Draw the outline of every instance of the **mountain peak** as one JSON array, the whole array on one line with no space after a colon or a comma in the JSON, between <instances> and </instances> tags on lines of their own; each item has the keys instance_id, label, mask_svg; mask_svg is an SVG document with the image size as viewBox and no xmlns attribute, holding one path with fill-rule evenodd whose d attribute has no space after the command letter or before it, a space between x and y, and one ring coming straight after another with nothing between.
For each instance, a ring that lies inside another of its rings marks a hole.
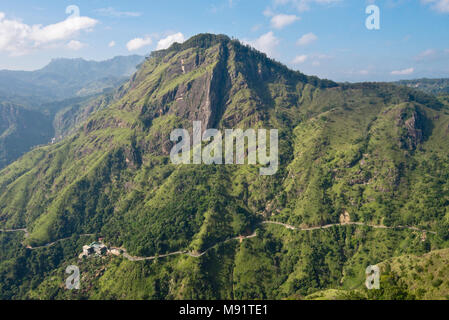
<instances>
[{"instance_id":1,"label":"mountain peak","mask_svg":"<svg viewBox=\"0 0 449 320\"><path fill-rule=\"evenodd\" d=\"M252 66L255 67L255 64L262 64L272 71L271 72L287 74L289 78L293 78L298 79L303 82L311 84L318 87L333 87L337 85L335 82L325 79L320 79L315 76L307 76L300 72L292 70L282 63L268 56L264 53L254 48L247 44L223 34L200 33L194 36L182 43L174 43L168 48L163 50L153 51L147 59L158 59L166 57L170 54L188 50L193 48L205 50L220 44L224 52L230 51L234 51L234 58L240 61L248 59L253 62ZM222 58L223 58L223 55L218 55Z\"/></svg>"},{"instance_id":2,"label":"mountain peak","mask_svg":"<svg viewBox=\"0 0 449 320\"><path fill-rule=\"evenodd\" d=\"M184 42L180 43L174 42L169 48L152 52L150 57L162 57L171 52L176 51L181 51L189 49L194 47L201 48L208 48L213 46L219 43L226 43L232 40L228 36L221 34L217 34L204 33L193 36Z\"/></svg>"}]
</instances>

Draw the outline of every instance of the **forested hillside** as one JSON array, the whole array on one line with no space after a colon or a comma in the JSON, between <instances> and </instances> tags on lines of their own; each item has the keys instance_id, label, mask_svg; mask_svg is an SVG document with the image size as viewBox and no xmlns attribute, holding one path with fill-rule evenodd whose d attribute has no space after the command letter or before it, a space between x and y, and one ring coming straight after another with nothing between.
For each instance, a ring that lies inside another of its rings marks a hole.
<instances>
[{"instance_id":1,"label":"forested hillside","mask_svg":"<svg viewBox=\"0 0 449 320\"><path fill-rule=\"evenodd\" d=\"M203 299L260 299L301 298L325 289L353 290L364 286L366 267L405 254L424 254L432 250L449 247L449 143L449 108L444 100L409 88L380 83L340 84L293 71L253 49L225 36L202 34L164 50L154 52L108 104L96 109L78 129L60 142L33 150L0 172L0 229L28 229L28 238L21 232L0 232L0 294L2 298ZM257 165L173 165L169 157L171 148L170 133L175 128L191 128L193 120L201 121L204 128L274 128L279 130L280 168L274 176L260 176ZM86 234L102 237L107 245L123 248L130 256L95 258L77 261L82 245L91 240ZM81 291L64 290L65 267L70 264L79 265L83 276ZM31 249L66 238L48 247ZM279 222L295 228L263 222ZM128 257L153 257L145 260Z\"/></svg>"}]
</instances>

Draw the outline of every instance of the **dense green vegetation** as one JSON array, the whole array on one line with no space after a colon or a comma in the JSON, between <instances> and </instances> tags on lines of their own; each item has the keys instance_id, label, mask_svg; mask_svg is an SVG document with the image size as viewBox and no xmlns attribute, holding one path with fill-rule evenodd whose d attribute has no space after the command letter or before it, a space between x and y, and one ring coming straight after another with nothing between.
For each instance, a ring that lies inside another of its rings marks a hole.
<instances>
[{"instance_id":1,"label":"dense green vegetation","mask_svg":"<svg viewBox=\"0 0 449 320\"><path fill-rule=\"evenodd\" d=\"M35 149L0 172L0 228L28 228L30 236L24 240L26 245L36 246L67 237L73 238L41 252L21 248L16 239L5 238L5 242L16 242L16 248L4 249L0 273L11 275L0 295L7 298L204 299L305 298L327 288L354 297L363 288L365 267L406 254L422 255L430 251L449 247L449 146L447 142L449 127L449 110L446 100L404 87L381 83L339 84L292 71L253 49L227 37L204 34L155 53L143 63L137 73L109 99L94 100L91 115L76 121L78 130L56 144ZM173 165L169 158L172 143L169 139L172 129L183 127L190 130L194 120L200 120L205 128L275 128L279 130L280 169L274 176L260 176L257 165ZM101 235L107 244L126 248L131 255L150 256L183 250L198 252L214 247L201 257L178 255L147 261L129 261L120 256L76 261L82 245L76 236L86 233ZM302 227L338 223L345 212L350 220L385 226L407 225L434 231L423 240L421 232L404 229L374 229L364 226L349 225L311 231L293 231L278 225L260 225L259 221L269 219ZM380 297L409 299L417 296L392 273L385 275L388 288ZM84 278L82 291L70 292L64 289L64 267L73 263L79 265ZM28 269L27 276L11 273L19 262ZM251 235L255 230L258 236L241 241L223 241L241 235ZM34 254L42 258L43 264L34 268Z\"/></svg>"},{"instance_id":2,"label":"dense green vegetation","mask_svg":"<svg viewBox=\"0 0 449 320\"><path fill-rule=\"evenodd\" d=\"M378 290L368 290L364 288L340 290L329 290L319 291L307 296L307 299L328 299L397 300L435 299L442 300L447 300L449 297L449 280L447 279L448 259L449 250L445 249L433 251L422 255L404 255L386 260L378 264L381 270L380 287Z\"/></svg>"}]
</instances>

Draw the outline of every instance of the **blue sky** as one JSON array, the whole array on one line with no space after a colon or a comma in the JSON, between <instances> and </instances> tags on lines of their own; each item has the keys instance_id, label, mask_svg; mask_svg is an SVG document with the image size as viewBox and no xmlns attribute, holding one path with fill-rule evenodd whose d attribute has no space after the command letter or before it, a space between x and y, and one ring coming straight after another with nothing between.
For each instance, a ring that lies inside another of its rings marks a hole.
<instances>
[{"instance_id":1,"label":"blue sky","mask_svg":"<svg viewBox=\"0 0 449 320\"><path fill-rule=\"evenodd\" d=\"M53 58L62 57L102 60L119 55L146 54L158 48L164 48L175 40L182 41L198 33L206 32L226 34L250 44L292 68L309 74L340 81L384 81L425 77L449 77L449 0L236 0L128 1L118 0L112 1L94 0L84 1L14 0L0 0L0 69L31 70L41 68ZM365 25L367 5L375 4L380 10L380 30L368 30ZM65 10L71 5L79 8L79 17L76 10Z\"/></svg>"}]
</instances>

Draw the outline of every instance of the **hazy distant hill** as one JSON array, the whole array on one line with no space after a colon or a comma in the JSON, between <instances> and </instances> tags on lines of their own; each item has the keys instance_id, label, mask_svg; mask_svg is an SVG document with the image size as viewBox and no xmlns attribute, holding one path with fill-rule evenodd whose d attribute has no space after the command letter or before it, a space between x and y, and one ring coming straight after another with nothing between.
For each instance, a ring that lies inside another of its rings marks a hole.
<instances>
[{"instance_id":1,"label":"hazy distant hill","mask_svg":"<svg viewBox=\"0 0 449 320\"><path fill-rule=\"evenodd\" d=\"M125 80L136 71L136 66L142 62L144 57L136 55L130 56L121 56L105 61L87 61L83 59L55 59L42 69L34 71L18 71L0 70L0 100L4 101L6 100L35 108L41 103L47 103L52 101L61 100L77 96L85 96L102 92L103 89L108 88L115 87Z\"/></svg>"},{"instance_id":2,"label":"hazy distant hill","mask_svg":"<svg viewBox=\"0 0 449 320\"><path fill-rule=\"evenodd\" d=\"M420 90L427 93L440 95L441 94L449 94L449 79L430 79L422 78L424 79L407 80L403 80L395 82L397 84Z\"/></svg>"}]
</instances>

